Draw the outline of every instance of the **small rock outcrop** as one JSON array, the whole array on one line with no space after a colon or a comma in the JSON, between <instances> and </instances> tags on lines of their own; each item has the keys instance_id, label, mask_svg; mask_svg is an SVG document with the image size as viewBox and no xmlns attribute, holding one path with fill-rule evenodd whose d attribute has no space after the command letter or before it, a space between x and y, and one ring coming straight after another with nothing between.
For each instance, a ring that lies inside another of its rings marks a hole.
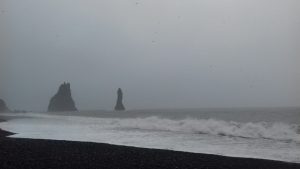
<instances>
[{"instance_id":1,"label":"small rock outcrop","mask_svg":"<svg viewBox=\"0 0 300 169\"><path fill-rule=\"evenodd\" d=\"M4 137L15 134L16 133L13 133L0 129L0 138L3 137Z\"/></svg>"},{"instance_id":2,"label":"small rock outcrop","mask_svg":"<svg viewBox=\"0 0 300 169\"><path fill-rule=\"evenodd\" d=\"M5 112L9 111L9 110L4 100L0 99L0 112Z\"/></svg>"},{"instance_id":3,"label":"small rock outcrop","mask_svg":"<svg viewBox=\"0 0 300 169\"><path fill-rule=\"evenodd\" d=\"M49 104L48 109L49 112L60 111L77 111L77 109L75 105L75 103L71 95L70 83L66 83L64 82L59 88L57 93L52 97Z\"/></svg>"},{"instance_id":4,"label":"small rock outcrop","mask_svg":"<svg viewBox=\"0 0 300 169\"><path fill-rule=\"evenodd\" d=\"M123 94L121 88L119 88L117 92L117 100L115 108L116 111L124 111L125 109L125 108L122 102L123 98Z\"/></svg>"}]
</instances>

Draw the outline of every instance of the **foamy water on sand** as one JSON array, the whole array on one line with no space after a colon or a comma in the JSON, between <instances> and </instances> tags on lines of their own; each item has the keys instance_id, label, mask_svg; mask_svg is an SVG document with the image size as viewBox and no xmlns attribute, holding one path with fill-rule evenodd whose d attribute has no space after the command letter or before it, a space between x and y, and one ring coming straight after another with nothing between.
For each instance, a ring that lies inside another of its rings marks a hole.
<instances>
[{"instance_id":1,"label":"foamy water on sand","mask_svg":"<svg viewBox=\"0 0 300 169\"><path fill-rule=\"evenodd\" d=\"M300 162L300 132L299 121L300 113L299 109L279 109L236 110L218 110L200 109L198 110L151 110L119 112L100 111L88 112L69 112L48 114L44 113L8 114L5 115L13 117L10 121L0 123L0 128L13 132L19 133L11 137L48 139L63 140L86 141L141 147L165 149L201 153L217 154L229 156L261 158L293 162Z\"/></svg>"}]
</instances>

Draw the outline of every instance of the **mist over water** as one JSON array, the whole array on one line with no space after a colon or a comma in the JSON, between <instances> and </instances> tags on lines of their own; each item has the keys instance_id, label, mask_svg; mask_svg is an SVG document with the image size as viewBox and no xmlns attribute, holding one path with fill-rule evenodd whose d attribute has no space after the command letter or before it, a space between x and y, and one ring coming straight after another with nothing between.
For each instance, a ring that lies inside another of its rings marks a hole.
<instances>
[{"instance_id":1,"label":"mist over water","mask_svg":"<svg viewBox=\"0 0 300 169\"><path fill-rule=\"evenodd\" d=\"M300 100L299 61L300 27L299 0L272 1L266 0L238 1L205 0L201 1L193 0L188 2L180 0L129 1L119 0L104 1L90 0L85 1L75 0L71 2L66 0L25 0L19 1L1 0L0 11L0 38L1 80L0 97L4 99L12 109L39 111L46 111L49 100L57 90L58 85L65 81L71 83L73 97L79 110L113 109L115 102L115 90L121 87L124 93L124 104L128 109L185 108L218 107L278 107L299 106Z\"/></svg>"}]
</instances>

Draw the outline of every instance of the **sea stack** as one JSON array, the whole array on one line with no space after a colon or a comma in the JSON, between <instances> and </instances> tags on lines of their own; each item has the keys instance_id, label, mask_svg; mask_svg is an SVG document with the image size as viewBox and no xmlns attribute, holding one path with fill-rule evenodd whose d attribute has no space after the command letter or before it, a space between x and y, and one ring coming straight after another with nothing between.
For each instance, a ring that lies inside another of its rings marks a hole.
<instances>
[{"instance_id":1,"label":"sea stack","mask_svg":"<svg viewBox=\"0 0 300 169\"><path fill-rule=\"evenodd\" d=\"M60 111L77 111L77 108L75 107L75 103L71 95L70 83L66 83L64 82L59 88L57 93L52 97L49 104L48 109L49 112Z\"/></svg>"},{"instance_id":2,"label":"sea stack","mask_svg":"<svg viewBox=\"0 0 300 169\"><path fill-rule=\"evenodd\" d=\"M8 112L9 110L4 100L0 99L0 112Z\"/></svg>"},{"instance_id":3,"label":"sea stack","mask_svg":"<svg viewBox=\"0 0 300 169\"><path fill-rule=\"evenodd\" d=\"M117 92L117 97L118 95L116 104L115 109L117 111L124 111L125 109L125 108L122 102L123 98L123 93L120 87Z\"/></svg>"}]
</instances>

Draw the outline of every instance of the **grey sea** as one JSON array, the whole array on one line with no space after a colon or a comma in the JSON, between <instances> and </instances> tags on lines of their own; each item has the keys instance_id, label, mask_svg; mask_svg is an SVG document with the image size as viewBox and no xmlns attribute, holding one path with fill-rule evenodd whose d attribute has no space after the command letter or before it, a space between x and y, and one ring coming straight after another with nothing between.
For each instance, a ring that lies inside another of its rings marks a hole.
<instances>
[{"instance_id":1,"label":"grey sea","mask_svg":"<svg viewBox=\"0 0 300 169\"><path fill-rule=\"evenodd\" d=\"M16 133L18 133L10 137L82 141L96 142L130 146L173 150L198 153L217 154L226 156L258 158L300 163L300 108L219 108L185 109L137 110L119 111L121 112L103 110L99 111L55 112L50 113L42 112L18 113L10 113L2 114L8 121L0 123L0 128Z\"/></svg>"}]
</instances>

